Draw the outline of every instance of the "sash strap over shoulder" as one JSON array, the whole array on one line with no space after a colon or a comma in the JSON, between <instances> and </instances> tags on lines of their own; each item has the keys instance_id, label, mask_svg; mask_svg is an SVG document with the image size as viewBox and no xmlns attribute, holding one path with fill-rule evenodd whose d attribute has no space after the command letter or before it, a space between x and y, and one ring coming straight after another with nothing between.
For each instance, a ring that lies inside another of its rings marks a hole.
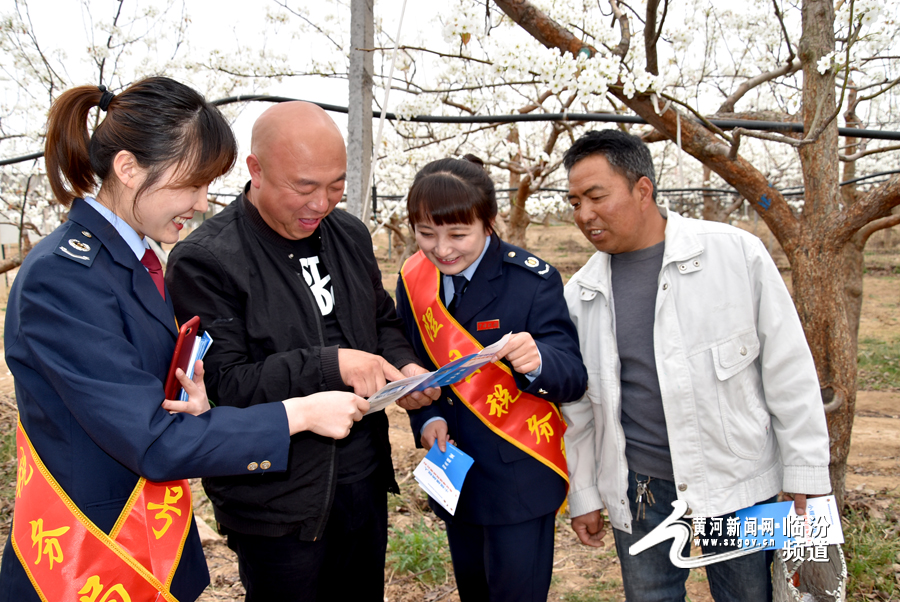
<instances>
[{"instance_id":1,"label":"sash strap over shoulder","mask_svg":"<svg viewBox=\"0 0 900 602\"><path fill-rule=\"evenodd\" d=\"M157 601L178 602L169 590L192 522L192 502L188 480L152 483L143 478L139 480L112 531L107 535L87 518L62 489L44 465L19 422L17 430L17 473L14 517L11 536L13 548L40 598L45 602L68 600L83 602L122 602Z\"/></svg>"},{"instance_id":2,"label":"sash strap over shoulder","mask_svg":"<svg viewBox=\"0 0 900 602\"><path fill-rule=\"evenodd\" d=\"M459 399L493 432L553 470L568 482L568 478L563 437L566 425L556 405L519 390L513 375L507 366L498 362L485 366L452 387ZM440 271L419 251L405 262L401 272L408 299L424 346L435 365L442 366L460 357L479 352L483 347L453 317L439 298Z\"/></svg>"}]
</instances>

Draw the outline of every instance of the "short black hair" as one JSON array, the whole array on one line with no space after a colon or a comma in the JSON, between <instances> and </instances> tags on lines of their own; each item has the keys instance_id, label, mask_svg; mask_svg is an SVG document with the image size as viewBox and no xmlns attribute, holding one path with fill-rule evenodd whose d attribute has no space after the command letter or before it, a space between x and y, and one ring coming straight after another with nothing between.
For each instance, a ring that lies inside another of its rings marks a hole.
<instances>
[{"instance_id":1,"label":"short black hair","mask_svg":"<svg viewBox=\"0 0 900 602\"><path fill-rule=\"evenodd\" d=\"M472 155L466 155L462 160L449 158L433 161L421 169L416 175L407 198L408 219L413 229L418 222L431 221L436 225L460 223L471 224L480 219L487 230L493 232L492 223L498 212L498 208L494 184L480 159Z\"/></svg>"},{"instance_id":2,"label":"short black hair","mask_svg":"<svg viewBox=\"0 0 900 602\"><path fill-rule=\"evenodd\" d=\"M607 129L588 132L575 141L563 156L563 164L568 172L580 161L596 154L603 155L613 170L627 179L631 189L641 177L647 177L653 185L653 199L656 200L656 180L652 157L648 147L640 138L615 129Z\"/></svg>"}]
</instances>

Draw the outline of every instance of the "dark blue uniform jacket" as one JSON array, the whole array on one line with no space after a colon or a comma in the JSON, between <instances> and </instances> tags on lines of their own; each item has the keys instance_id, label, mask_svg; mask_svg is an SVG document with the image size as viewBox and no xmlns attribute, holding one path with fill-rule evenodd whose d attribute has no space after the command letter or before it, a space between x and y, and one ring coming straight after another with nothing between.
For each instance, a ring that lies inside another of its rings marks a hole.
<instances>
[{"instance_id":1,"label":"dark blue uniform jacket","mask_svg":"<svg viewBox=\"0 0 900 602\"><path fill-rule=\"evenodd\" d=\"M561 277L553 267L524 250L502 241L494 234L487 250L455 310L455 319L483 346L490 345L509 332L530 332L542 355L542 373L530 384L525 376L513 371L520 389L550 403L565 403L581 398L586 388L587 376L580 353L577 335L565 304ZM440 416L447 420L450 436L459 448L474 458L474 464L466 477L455 516L463 521L484 525L516 524L556 511L562 503L566 493L565 482L557 473L494 433L457 398L450 387L444 387L440 400L425 408L410 413L411 426L418 446L422 427L431 417ZM423 366L431 370L436 369L421 342L401 276L397 289L397 308ZM499 320L499 328L477 331L477 322ZM436 513L446 520L451 518L439 505L431 503Z\"/></svg>"},{"instance_id":2,"label":"dark blue uniform jacket","mask_svg":"<svg viewBox=\"0 0 900 602\"><path fill-rule=\"evenodd\" d=\"M182 414L171 415L161 408L163 387L177 335L171 300L161 297L148 273L114 227L85 202L76 198L67 221L33 248L22 264L9 295L4 333L7 364L14 377L20 419L40 458L76 505L103 531L109 533L140 476L156 481L247 473L251 462L270 461L272 472L286 469L290 433L282 404L266 404L247 410L217 408L198 417ZM170 591L182 602L195 600L210 581L196 528L193 524ZM0 570L0 602L35 602L39 600L8 541ZM29 542L22 542L25 554L32 553Z\"/></svg>"}]
</instances>

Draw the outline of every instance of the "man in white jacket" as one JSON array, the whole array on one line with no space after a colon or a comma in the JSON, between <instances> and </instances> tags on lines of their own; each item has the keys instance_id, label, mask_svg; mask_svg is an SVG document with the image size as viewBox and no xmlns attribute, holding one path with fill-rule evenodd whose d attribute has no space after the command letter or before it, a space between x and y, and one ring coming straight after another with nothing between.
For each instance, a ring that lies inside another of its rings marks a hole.
<instances>
[{"instance_id":1,"label":"man in white jacket","mask_svg":"<svg viewBox=\"0 0 900 602\"><path fill-rule=\"evenodd\" d=\"M779 491L794 499L798 514L805 513L806 496L829 493L829 441L816 371L795 307L772 259L757 237L728 225L683 218L657 207L654 170L649 150L640 139L616 130L589 132L574 143L564 156L575 222L598 251L566 285L566 299L577 330L589 380L589 390L581 400L561 407L569 427L565 436L570 482L569 502L573 528L584 545L600 546L604 531L603 507L610 516L628 602L683 601L688 570L671 564L668 541L632 556L628 549L672 513L672 502L679 498L688 505L688 518L720 517L761 502L774 501ZM770 553L758 552L706 567L714 600L758 602L771 598Z\"/></svg>"}]
</instances>

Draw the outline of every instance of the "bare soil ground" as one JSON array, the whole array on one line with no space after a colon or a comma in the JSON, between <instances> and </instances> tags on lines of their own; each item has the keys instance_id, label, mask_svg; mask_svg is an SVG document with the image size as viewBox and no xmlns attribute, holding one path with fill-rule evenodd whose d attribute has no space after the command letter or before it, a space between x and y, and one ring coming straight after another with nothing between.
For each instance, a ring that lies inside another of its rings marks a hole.
<instances>
[{"instance_id":1,"label":"bare soil ground","mask_svg":"<svg viewBox=\"0 0 900 602\"><path fill-rule=\"evenodd\" d=\"M900 390L859 391L847 479L848 498L873 510L884 506L883 498L900 496ZM608 533L606 549L596 550L580 546L568 525L568 517L558 518L553 581L550 599L575 602L624 600L612 537ZM414 468L424 454L423 450L416 450L404 410L395 407L388 410L394 463L402 495L389 497L390 527L403 530L422 523L425 529L440 530L442 526L427 507L425 498L411 477ZM874 250L866 260L871 272L865 278L860 340L870 336L885 341L900 341L900 277L895 276L900 260L895 252ZM593 250L573 225L535 226L528 230L529 247L538 255L555 265L567 278L582 265ZM442 582L427 581L427 574L399 574L389 566L385 573L386 599L392 602L418 602L459 601L451 574ZM212 586L201 596L201 601L244 600L234 555L214 533L210 533L205 549L212 577ZM0 466L0 546L4 545L8 534L15 477L14 459ZM15 428L15 404L12 378L0 358L0 437ZM387 238L382 234L376 237L376 251L383 270L385 287L393 292L399 267L394 252L388 259ZM693 571L688 583L689 599L693 602L711 602L704 571ZM210 504L197 480L193 483L196 517L214 525ZM776 242L770 247L779 266L786 269L787 263Z\"/></svg>"}]
</instances>

